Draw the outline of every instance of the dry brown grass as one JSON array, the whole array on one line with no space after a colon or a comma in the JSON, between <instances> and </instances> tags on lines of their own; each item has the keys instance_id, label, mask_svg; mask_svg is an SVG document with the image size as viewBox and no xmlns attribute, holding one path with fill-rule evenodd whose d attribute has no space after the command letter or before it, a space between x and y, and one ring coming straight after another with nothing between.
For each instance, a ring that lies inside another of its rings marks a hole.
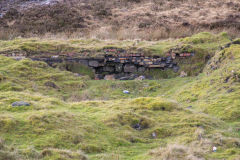
<instances>
[{"instance_id":1,"label":"dry brown grass","mask_svg":"<svg viewBox=\"0 0 240 160\"><path fill-rule=\"evenodd\" d=\"M80 151L72 152L74 151L66 150L58 149L48 148L50 149L46 149L42 151L42 156L47 159L59 159L66 160L70 159L77 160L87 160L88 158ZM60 156L62 158L55 158L55 156L58 157Z\"/></svg>"},{"instance_id":2,"label":"dry brown grass","mask_svg":"<svg viewBox=\"0 0 240 160\"><path fill-rule=\"evenodd\" d=\"M212 148L213 146L217 146L223 148L223 149L229 147L239 147L240 143L239 139L226 137L219 133L213 134L211 136L207 136L204 129L202 128L197 128L195 131L194 135L194 139L195 140L190 143L185 144L187 143L182 144L177 142L173 144L169 144L165 147L158 148L153 150L148 153L155 158L151 159L154 160L184 160L205 160L204 155L210 154L212 152ZM182 141L181 139L178 141Z\"/></svg>"},{"instance_id":3,"label":"dry brown grass","mask_svg":"<svg viewBox=\"0 0 240 160\"><path fill-rule=\"evenodd\" d=\"M235 36L240 36L240 17L239 13L240 9L240 2L236 0L213 0L209 1L201 0L160 0L113 0L109 1L105 0L92 0L86 1L80 0L60 1L60 3L50 6L42 6L30 5L23 9L18 6L22 3L21 0L15 0L16 10L7 13L0 21L0 26L2 33L0 33L0 39L6 39L9 37L21 35L25 36L44 35L52 36L55 35L59 36L80 38L81 37L107 39L135 39L137 38L149 40L156 40L168 38L176 38L188 36L201 31L221 32L226 31ZM8 32L10 28L14 30L9 33L5 33L6 29ZM0 3L4 8L4 0Z\"/></svg>"}]
</instances>

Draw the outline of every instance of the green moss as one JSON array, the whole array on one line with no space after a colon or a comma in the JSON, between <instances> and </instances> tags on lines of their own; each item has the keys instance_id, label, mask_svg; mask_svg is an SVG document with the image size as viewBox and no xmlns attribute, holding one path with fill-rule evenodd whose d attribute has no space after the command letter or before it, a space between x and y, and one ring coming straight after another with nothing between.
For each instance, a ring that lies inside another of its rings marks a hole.
<instances>
[{"instance_id":1,"label":"green moss","mask_svg":"<svg viewBox=\"0 0 240 160\"><path fill-rule=\"evenodd\" d=\"M152 69L147 71L146 70L145 75L150 77L154 79L164 79L162 78L166 79L175 77L179 74L177 73L176 73L171 69L162 70L160 69Z\"/></svg>"},{"instance_id":2,"label":"green moss","mask_svg":"<svg viewBox=\"0 0 240 160\"><path fill-rule=\"evenodd\" d=\"M80 64L74 63L72 64L66 64L68 67L69 71L74 72L72 73L77 73L81 75L87 75L93 79L94 77L94 71L90 68L86 66Z\"/></svg>"},{"instance_id":3,"label":"green moss","mask_svg":"<svg viewBox=\"0 0 240 160\"><path fill-rule=\"evenodd\" d=\"M90 159L109 159L144 160L164 157L163 152L173 157L179 157L195 156L208 159L239 159L239 91L239 67L239 45L236 44L219 52L214 53L217 47L229 42L227 34L212 35L205 32L191 37L176 41L184 50L196 52L196 57L188 60L194 63L181 66L187 72L193 70L189 75L194 75L202 69L203 73L195 77L175 78L171 75L168 79L136 81L94 81L87 77L79 77L69 72L51 68L46 63L27 60L18 61L5 57L0 57L0 114L0 159L87 159L81 151L85 151ZM67 51L65 44L70 42L69 46L79 48L86 45L91 49L111 44L96 40L70 40L59 45L58 51ZM37 49L35 45L40 40L25 40L18 39L11 41L0 41L1 49L16 49L23 44L29 51ZM16 101L25 101L31 103L30 107L12 108L11 104ZM150 45L161 45L156 42L143 42L135 48L146 47ZM44 44L38 44L47 51L57 40ZM130 42L114 42L119 46L132 47ZM213 57L203 70L206 63L204 59L208 54ZM209 152L215 144L219 150L215 153ZM57 87L49 87L46 82L53 82ZM122 90L129 90L131 94L124 94ZM175 144L182 147L174 147L168 144ZM136 129L136 124L140 125L142 129ZM154 152L151 149L162 148ZM162 52L168 48L163 46Z\"/></svg>"},{"instance_id":4,"label":"green moss","mask_svg":"<svg viewBox=\"0 0 240 160\"><path fill-rule=\"evenodd\" d=\"M44 150L43 150L41 154L42 154L44 160L52 159L53 160L60 160L58 159L65 160L71 159L74 160L87 160L88 158L80 151L74 151L76 152L67 150L53 149L46 149Z\"/></svg>"},{"instance_id":5,"label":"green moss","mask_svg":"<svg viewBox=\"0 0 240 160\"><path fill-rule=\"evenodd\" d=\"M173 131L174 130L169 129L171 128L167 128L161 127L163 128L158 128L153 130L151 133L155 133L157 138L166 138L171 136Z\"/></svg>"},{"instance_id":6,"label":"green moss","mask_svg":"<svg viewBox=\"0 0 240 160\"><path fill-rule=\"evenodd\" d=\"M160 110L165 111L169 111L173 110L176 106L174 103L168 102L163 102L157 101L159 102L153 102L147 105L149 106L146 106L150 109L151 109L155 111Z\"/></svg>"}]
</instances>

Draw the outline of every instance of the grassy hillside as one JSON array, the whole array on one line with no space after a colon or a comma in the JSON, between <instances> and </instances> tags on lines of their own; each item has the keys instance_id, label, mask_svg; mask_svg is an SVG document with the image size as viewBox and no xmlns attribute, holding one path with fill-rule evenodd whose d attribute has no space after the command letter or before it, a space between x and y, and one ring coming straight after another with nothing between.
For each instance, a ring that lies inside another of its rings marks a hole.
<instances>
[{"instance_id":1,"label":"grassy hillside","mask_svg":"<svg viewBox=\"0 0 240 160\"><path fill-rule=\"evenodd\" d=\"M235 36L239 36L239 14L240 2L237 0L215 0L207 1L201 0L197 1L187 0L125 0L70 0L66 1L62 0L42 0L38 1L34 0L0 0L0 39L10 39L17 36L30 37L34 36L57 37L78 37L108 39L116 39L120 40L133 39L156 40L170 38L180 38L192 35L203 31L207 31L215 33L226 31Z\"/></svg>"},{"instance_id":2,"label":"grassy hillside","mask_svg":"<svg viewBox=\"0 0 240 160\"><path fill-rule=\"evenodd\" d=\"M51 68L42 62L34 62L27 59L19 61L0 56L0 159L18 160L28 159L32 160L41 159L45 160L74 159L79 160L94 159L111 160L127 159L131 160L162 159L208 159L212 160L219 159L238 160L240 153L240 108L239 104L240 78L239 62L240 58L240 45L235 44L222 50L219 49L220 44L228 43L228 39L212 45L211 39L207 42L201 40L201 36L205 37L209 35L205 33L189 38L178 40L194 45L198 45L204 49L208 48L209 52L213 58L209 61L200 75L193 77L138 81L91 81L88 76L76 77L72 73ZM11 104L16 101L24 101L29 102L31 106L19 107L12 107ZM217 152L212 152L213 145L218 147ZM125 89L129 90L130 94L121 93Z\"/></svg>"}]
</instances>

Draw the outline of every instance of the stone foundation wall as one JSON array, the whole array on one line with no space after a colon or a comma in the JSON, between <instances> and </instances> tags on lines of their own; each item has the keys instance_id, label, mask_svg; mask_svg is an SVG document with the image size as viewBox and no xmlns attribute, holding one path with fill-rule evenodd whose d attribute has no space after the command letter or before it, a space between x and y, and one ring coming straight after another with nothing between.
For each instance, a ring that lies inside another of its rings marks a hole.
<instances>
[{"instance_id":1,"label":"stone foundation wall","mask_svg":"<svg viewBox=\"0 0 240 160\"><path fill-rule=\"evenodd\" d=\"M22 54L14 53L11 55L5 55L17 58L27 57L37 61L43 61L47 63L51 66L55 66L55 65L60 63L73 64L80 64L88 67L92 69L95 74L95 79L113 79L111 78L119 79L129 77L129 79L133 79L143 74L145 71L153 69L158 69L162 70L171 69L175 72L178 72L179 67L175 60L177 58L185 58L189 57L194 56L194 53L175 53L171 52L167 53L165 57L155 56L146 56L142 53L129 53L125 50L117 48L106 48L100 51L104 56L98 58L85 58L77 55L77 53L58 54L54 54L56 55L44 53L31 56L27 56ZM84 51L84 53L89 52L85 54L90 54L90 51Z\"/></svg>"},{"instance_id":2,"label":"stone foundation wall","mask_svg":"<svg viewBox=\"0 0 240 160\"><path fill-rule=\"evenodd\" d=\"M145 71L153 69L159 69L163 70L167 69L171 69L175 72L178 72L179 68L178 64L173 60L179 57L180 58L184 58L192 56L193 55L189 53L185 53L181 55L172 54L166 57L152 56L154 57L148 57L141 54L129 54L116 56L112 55L107 55L103 58L77 58L67 57L63 58L58 56L53 56L49 58L32 58L32 60L43 61L47 63L51 66L52 66L57 63L76 63L92 68L95 73L95 79L109 79L106 77L110 77L110 75L114 76L115 79L120 79L124 77L127 79L126 77L129 77L129 79L133 79L143 74Z\"/></svg>"}]
</instances>

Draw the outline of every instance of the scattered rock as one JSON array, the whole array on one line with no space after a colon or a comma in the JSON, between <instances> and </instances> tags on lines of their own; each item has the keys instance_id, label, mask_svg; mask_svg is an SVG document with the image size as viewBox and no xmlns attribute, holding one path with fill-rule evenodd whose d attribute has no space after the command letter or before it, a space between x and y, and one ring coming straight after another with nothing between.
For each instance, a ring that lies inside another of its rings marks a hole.
<instances>
[{"instance_id":1,"label":"scattered rock","mask_svg":"<svg viewBox=\"0 0 240 160\"><path fill-rule=\"evenodd\" d=\"M134 125L133 128L137 130L141 130L141 125L138 123Z\"/></svg>"},{"instance_id":2,"label":"scattered rock","mask_svg":"<svg viewBox=\"0 0 240 160\"><path fill-rule=\"evenodd\" d=\"M216 152L217 151L217 147L215 145L212 150L214 151L212 152Z\"/></svg>"},{"instance_id":3,"label":"scattered rock","mask_svg":"<svg viewBox=\"0 0 240 160\"><path fill-rule=\"evenodd\" d=\"M115 68L114 70L114 67L109 66L105 66L104 68L103 66L103 71L106 72L114 72Z\"/></svg>"},{"instance_id":4,"label":"scattered rock","mask_svg":"<svg viewBox=\"0 0 240 160\"><path fill-rule=\"evenodd\" d=\"M25 57L23 56L17 56L12 58L18 61L23 60L21 59L25 59Z\"/></svg>"},{"instance_id":5,"label":"scattered rock","mask_svg":"<svg viewBox=\"0 0 240 160\"><path fill-rule=\"evenodd\" d=\"M174 66L173 69L174 72L178 72L179 68L178 66Z\"/></svg>"},{"instance_id":6,"label":"scattered rock","mask_svg":"<svg viewBox=\"0 0 240 160\"><path fill-rule=\"evenodd\" d=\"M129 80L129 77L122 77L120 78L118 79L120 80Z\"/></svg>"},{"instance_id":7,"label":"scattered rock","mask_svg":"<svg viewBox=\"0 0 240 160\"><path fill-rule=\"evenodd\" d=\"M95 74L95 80L97 80L104 79L104 75L100 74Z\"/></svg>"},{"instance_id":8,"label":"scattered rock","mask_svg":"<svg viewBox=\"0 0 240 160\"><path fill-rule=\"evenodd\" d=\"M74 73L74 76L79 77L80 77L82 76L78 73Z\"/></svg>"},{"instance_id":9,"label":"scattered rock","mask_svg":"<svg viewBox=\"0 0 240 160\"><path fill-rule=\"evenodd\" d=\"M89 61L89 66L94 67L98 67L99 66L99 62L97 61Z\"/></svg>"},{"instance_id":10,"label":"scattered rock","mask_svg":"<svg viewBox=\"0 0 240 160\"><path fill-rule=\"evenodd\" d=\"M48 81L44 83L45 86L57 89L59 88L54 82Z\"/></svg>"},{"instance_id":11,"label":"scattered rock","mask_svg":"<svg viewBox=\"0 0 240 160\"><path fill-rule=\"evenodd\" d=\"M124 90L123 93L125 94L129 94L131 93L127 90Z\"/></svg>"},{"instance_id":12,"label":"scattered rock","mask_svg":"<svg viewBox=\"0 0 240 160\"><path fill-rule=\"evenodd\" d=\"M104 80L115 80L115 76L113 75L105 75Z\"/></svg>"},{"instance_id":13,"label":"scattered rock","mask_svg":"<svg viewBox=\"0 0 240 160\"><path fill-rule=\"evenodd\" d=\"M228 82L231 77L229 76L230 77L226 77L226 80L225 78L224 83L228 83Z\"/></svg>"},{"instance_id":14,"label":"scattered rock","mask_svg":"<svg viewBox=\"0 0 240 160\"><path fill-rule=\"evenodd\" d=\"M145 70L145 67L139 67L138 70L138 72L142 73L145 72L146 68Z\"/></svg>"},{"instance_id":15,"label":"scattered rock","mask_svg":"<svg viewBox=\"0 0 240 160\"><path fill-rule=\"evenodd\" d=\"M88 60L80 60L77 62L85 66L88 66L89 62L88 64Z\"/></svg>"},{"instance_id":16,"label":"scattered rock","mask_svg":"<svg viewBox=\"0 0 240 160\"><path fill-rule=\"evenodd\" d=\"M136 78L134 79L136 80L145 80L146 79L145 76L140 76Z\"/></svg>"},{"instance_id":17,"label":"scattered rock","mask_svg":"<svg viewBox=\"0 0 240 160\"><path fill-rule=\"evenodd\" d=\"M180 73L180 77L186 77L187 75L187 73L183 71Z\"/></svg>"},{"instance_id":18,"label":"scattered rock","mask_svg":"<svg viewBox=\"0 0 240 160\"><path fill-rule=\"evenodd\" d=\"M119 64L115 66L116 73L117 72L122 72L123 66L122 64Z\"/></svg>"},{"instance_id":19,"label":"scattered rock","mask_svg":"<svg viewBox=\"0 0 240 160\"><path fill-rule=\"evenodd\" d=\"M227 92L228 93L234 92L234 89L228 89Z\"/></svg>"},{"instance_id":20,"label":"scattered rock","mask_svg":"<svg viewBox=\"0 0 240 160\"><path fill-rule=\"evenodd\" d=\"M137 72L137 69L135 65L127 64L124 66L124 72L130 73Z\"/></svg>"},{"instance_id":21,"label":"scattered rock","mask_svg":"<svg viewBox=\"0 0 240 160\"><path fill-rule=\"evenodd\" d=\"M187 109L191 109L192 107L193 106L188 106Z\"/></svg>"},{"instance_id":22,"label":"scattered rock","mask_svg":"<svg viewBox=\"0 0 240 160\"><path fill-rule=\"evenodd\" d=\"M17 101L13 103L12 102L12 107L26 106L30 106L30 103L22 101Z\"/></svg>"},{"instance_id":23,"label":"scattered rock","mask_svg":"<svg viewBox=\"0 0 240 160\"><path fill-rule=\"evenodd\" d=\"M122 77L119 78L119 80L133 80L137 78L137 75L133 74L129 74L131 75L126 75Z\"/></svg>"},{"instance_id":24,"label":"scattered rock","mask_svg":"<svg viewBox=\"0 0 240 160\"><path fill-rule=\"evenodd\" d=\"M155 132L152 133L152 138L155 138L153 139L157 138L157 136Z\"/></svg>"}]
</instances>

